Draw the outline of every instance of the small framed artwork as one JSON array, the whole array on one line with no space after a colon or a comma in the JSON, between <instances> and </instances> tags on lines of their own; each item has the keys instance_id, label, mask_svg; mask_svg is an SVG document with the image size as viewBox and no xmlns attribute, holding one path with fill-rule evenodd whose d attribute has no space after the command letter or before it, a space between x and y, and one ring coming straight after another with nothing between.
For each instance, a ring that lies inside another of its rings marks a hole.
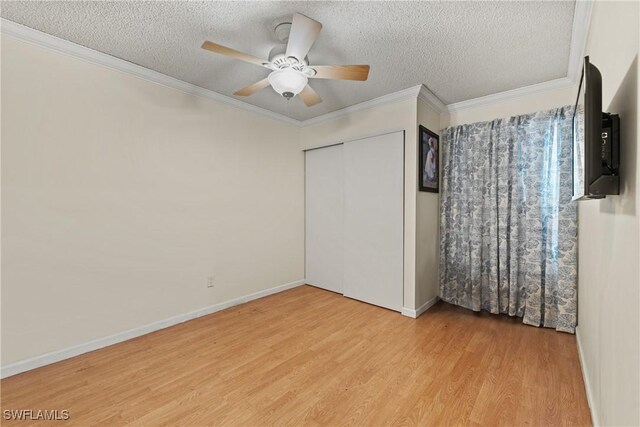
<instances>
[{"instance_id":1,"label":"small framed artwork","mask_svg":"<svg viewBox=\"0 0 640 427\"><path fill-rule=\"evenodd\" d=\"M419 126L419 191L439 193L439 137L438 135L422 126Z\"/></svg>"}]
</instances>

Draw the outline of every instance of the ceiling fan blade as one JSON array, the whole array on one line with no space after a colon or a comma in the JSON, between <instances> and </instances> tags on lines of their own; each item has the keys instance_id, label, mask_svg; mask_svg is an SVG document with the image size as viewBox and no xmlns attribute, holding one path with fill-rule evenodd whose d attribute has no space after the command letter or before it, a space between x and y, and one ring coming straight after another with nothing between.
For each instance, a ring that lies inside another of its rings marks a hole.
<instances>
[{"instance_id":1,"label":"ceiling fan blade","mask_svg":"<svg viewBox=\"0 0 640 427\"><path fill-rule=\"evenodd\" d=\"M306 105L306 106L310 107L319 103L323 101L312 88L307 84L299 94L301 98Z\"/></svg>"},{"instance_id":2,"label":"ceiling fan blade","mask_svg":"<svg viewBox=\"0 0 640 427\"><path fill-rule=\"evenodd\" d=\"M299 13L295 13L293 16L286 52L286 57L295 57L301 62L303 61L316 39L322 27L322 24Z\"/></svg>"},{"instance_id":3,"label":"ceiling fan blade","mask_svg":"<svg viewBox=\"0 0 640 427\"><path fill-rule=\"evenodd\" d=\"M347 80L354 80L363 81L367 80L370 68L370 65L326 65L324 66L311 66L317 72L312 78L334 79Z\"/></svg>"},{"instance_id":4,"label":"ceiling fan blade","mask_svg":"<svg viewBox=\"0 0 640 427\"><path fill-rule=\"evenodd\" d=\"M268 78L264 79L239 90L234 93L234 95L239 96L249 96L256 92L269 86Z\"/></svg>"},{"instance_id":5,"label":"ceiling fan blade","mask_svg":"<svg viewBox=\"0 0 640 427\"><path fill-rule=\"evenodd\" d=\"M215 43L209 41L205 41L202 46L202 48L216 53L228 56L250 63L261 66L267 67L269 62L258 58L235 50Z\"/></svg>"}]
</instances>

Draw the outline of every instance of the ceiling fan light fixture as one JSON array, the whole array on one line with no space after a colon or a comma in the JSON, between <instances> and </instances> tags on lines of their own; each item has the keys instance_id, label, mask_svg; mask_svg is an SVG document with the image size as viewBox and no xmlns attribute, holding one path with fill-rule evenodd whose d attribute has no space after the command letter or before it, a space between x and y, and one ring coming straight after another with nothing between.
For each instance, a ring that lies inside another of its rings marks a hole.
<instances>
[{"instance_id":1,"label":"ceiling fan light fixture","mask_svg":"<svg viewBox=\"0 0 640 427\"><path fill-rule=\"evenodd\" d=\"M284 97L289 99L299 94L308 83L308 78L301 72L290 68L273 71L268 77L268 81L275 91Z\"/></svg>"}]
</instances>

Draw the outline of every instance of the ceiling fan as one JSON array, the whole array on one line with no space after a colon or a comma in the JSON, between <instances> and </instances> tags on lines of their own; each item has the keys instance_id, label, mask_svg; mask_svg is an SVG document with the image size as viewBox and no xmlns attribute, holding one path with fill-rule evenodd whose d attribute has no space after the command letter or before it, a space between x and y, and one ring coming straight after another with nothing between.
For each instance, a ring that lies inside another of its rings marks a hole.
<instances>
[{"instance_id":1,"label":"ceiling fan","mask_svg":"<svg viewBox=\"0 0 640 427\"><path fill-rule=\"evenodd\" d=\"M271 50L268 61L229 48L209 41L203 43L201 48L273 70L268 77L235 92L235 96L248 96L271 85L275 91L288 100L298 95L307 106L312 106L322 101L315 91L308 85L308 78L332 79L366 81L368 77L370 65L309 65L307 55L322 28L322 24L299 13L295 13L292 19L277 24L274 31L282 43Z\"/></svg>"}]
</instances>

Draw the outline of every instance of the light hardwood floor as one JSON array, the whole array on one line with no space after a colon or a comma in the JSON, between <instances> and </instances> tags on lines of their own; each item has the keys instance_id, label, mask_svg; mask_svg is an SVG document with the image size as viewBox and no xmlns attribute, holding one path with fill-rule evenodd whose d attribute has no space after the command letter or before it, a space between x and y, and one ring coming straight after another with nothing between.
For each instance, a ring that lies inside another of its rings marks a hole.
<instances>
[{"instance_id":1,"label":"light hardwood floor","mask_svg":"<svg viewBox=\"0 0 640 427\"><path fill-rule=\"evenodd\" d=\"M48 425L285 425L475 425L496 426L591 425L574 336L521 324L519 319L475 313L440 302L415 321L399 314L308 286L303 286L0 381L2 409L68 409L70 420L53 422Z\"/></svg>"}]
</instances>

